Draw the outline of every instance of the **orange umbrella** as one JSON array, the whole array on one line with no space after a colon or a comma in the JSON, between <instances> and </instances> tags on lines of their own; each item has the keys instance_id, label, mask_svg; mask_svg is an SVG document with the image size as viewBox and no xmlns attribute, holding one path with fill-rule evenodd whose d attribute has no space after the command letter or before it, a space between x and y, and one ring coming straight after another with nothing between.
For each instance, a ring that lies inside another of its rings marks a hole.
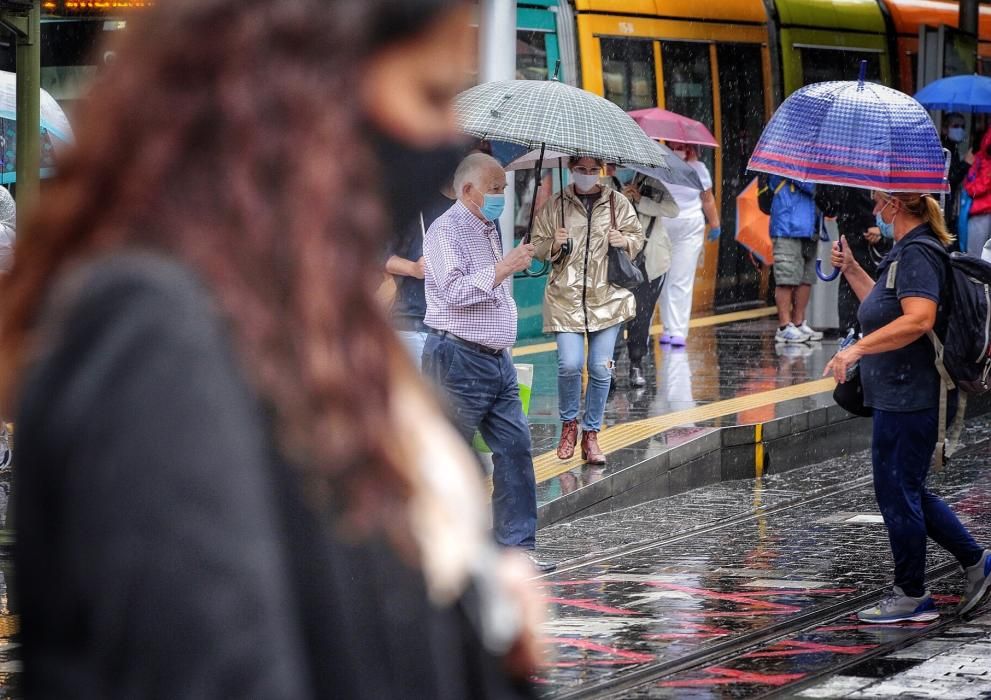
<instances>
[{"instance_id":1,"label":"orange umbrella","mask_svg":"<svg viewBox=\"0 0 991 700\"><path fill-rule=\"evenodd\" d=\"M750 251L752 255L766 265L772 265L774 261L773 256L773 248L769 230L770 218L760 210L758 203L758 181L755 177L736 199L736 241Z\"/></svg>"}]
</instances>

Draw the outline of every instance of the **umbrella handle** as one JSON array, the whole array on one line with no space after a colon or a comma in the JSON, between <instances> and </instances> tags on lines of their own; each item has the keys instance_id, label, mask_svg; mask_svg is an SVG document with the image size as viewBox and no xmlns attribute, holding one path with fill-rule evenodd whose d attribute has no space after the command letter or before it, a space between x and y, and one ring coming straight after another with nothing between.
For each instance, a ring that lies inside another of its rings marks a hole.
<instances>
[{"instance_id":1,"label":"umbrella handle","mask_svg":"<svg viewBox=\"0 0 991 700\"><path fill-rule=\"evenodd\" d=\"M824 274L822 270L822 260L817 257L816 264L816 273L820 280L827 282L834 281L840 275L840 268L834 268L830 274ZM838 243L840 247L842 251L842 239Z\"/></svg>"},{"instance_id":2,"label":"umbrella handle","mask_svg":"<svg viewBox=\"0 0 991 700\"><path fill-rule=\"evenodd\" d=\"M540 268L536 271L528 269L516 274L514 277L518 279L531 278L536 278L544 276L549 272L550 264L548 261L543 261Z\"/></svg>"}]
</instances>

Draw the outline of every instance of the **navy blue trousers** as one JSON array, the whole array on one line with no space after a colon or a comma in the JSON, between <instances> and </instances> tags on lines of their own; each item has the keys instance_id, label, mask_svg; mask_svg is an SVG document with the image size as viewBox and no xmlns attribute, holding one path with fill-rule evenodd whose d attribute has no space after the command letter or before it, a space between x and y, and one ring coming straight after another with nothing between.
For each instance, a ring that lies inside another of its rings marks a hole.
<instances>
[{"instance_id":1,"label":"navy blue trousers","mask_svg":"<svg viewBox=\"0 0 991 700\"><path fill-rule=\"evenodd\" d=\"M925 590L925 570L927 537L931 538L955 557L962 566L972 566L980 560L983 551L945 503L927 490L925 483L938 436L938 408L912 412L874 411L872 452L874 485L877 502L887 528L895 567L895 585L901 587L908 596L921 597Z\"/></svg>"},{"instance_id":2,"label":"navy blue trousers","mask_svg":"<svg viewBox=\"0 0 991 700\"><path fill-rule=\"evenodd\" d=\"M493 527L496 541L501 545L534 549L537 520L536 488L529 426L521 404L515 367L507 350L497 356L479 352L451 340L429 334L423 352L423 374L433 379L446 395L452 409L455 426L468 443L477 429L493 452Z\"/></svg>"}]
</instances>

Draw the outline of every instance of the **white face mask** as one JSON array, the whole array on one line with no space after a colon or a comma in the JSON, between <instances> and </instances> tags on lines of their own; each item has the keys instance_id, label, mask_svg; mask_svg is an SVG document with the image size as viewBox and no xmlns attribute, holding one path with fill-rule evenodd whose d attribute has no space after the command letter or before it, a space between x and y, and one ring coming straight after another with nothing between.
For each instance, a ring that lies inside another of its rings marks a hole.
<instances>
[{"instance_id":1,"label":"white face mask","mask_svg":"<svg viewBox=\"0 0 991 700\"><path fill-rule=\"evenodd\" d=\"M573 172L571 174L577 191L584 193L590 192L592 190L599 184L599 176L594 174L590 175Z\"/></svg>"},{"instance_id":2,"label":"white face mask","mask_svg":"<svg viewBox=\"0 0 991 700\"><path fill-rule=\"evenodd\" d=\"M947 133L949 140L955 143L958 143L963 141L965 137L965 129L962 127L953 127L948 129Z\"/></svg>"}]
</instances>

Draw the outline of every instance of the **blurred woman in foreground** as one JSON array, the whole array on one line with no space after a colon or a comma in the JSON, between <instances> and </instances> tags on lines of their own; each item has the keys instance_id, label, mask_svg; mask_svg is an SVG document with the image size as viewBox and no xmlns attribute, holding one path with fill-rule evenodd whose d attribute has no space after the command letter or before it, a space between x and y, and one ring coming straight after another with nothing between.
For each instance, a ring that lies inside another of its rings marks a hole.
<instances>
[{"instance_id":1,"label":"blurred woman in foreground","mask_svg":"<svg viewBox=\"0 0 991 700\"><path fill-rule=\"evenodd\" d=\"M458 161L435 149L451 139L450 103L470 65L469 6L453 0L171 0L130 26L118 49L119 60L93 92L77 123L78 145L27 232L4 290L0 378L5 399L18 402L17 568L27 697L259 698L518 697L531 693L523 678L535 665L522 572L487 540L483 494L468 453L434 407L373 297L389 207L400 230Z\"/></svg>"}]
</instances>

